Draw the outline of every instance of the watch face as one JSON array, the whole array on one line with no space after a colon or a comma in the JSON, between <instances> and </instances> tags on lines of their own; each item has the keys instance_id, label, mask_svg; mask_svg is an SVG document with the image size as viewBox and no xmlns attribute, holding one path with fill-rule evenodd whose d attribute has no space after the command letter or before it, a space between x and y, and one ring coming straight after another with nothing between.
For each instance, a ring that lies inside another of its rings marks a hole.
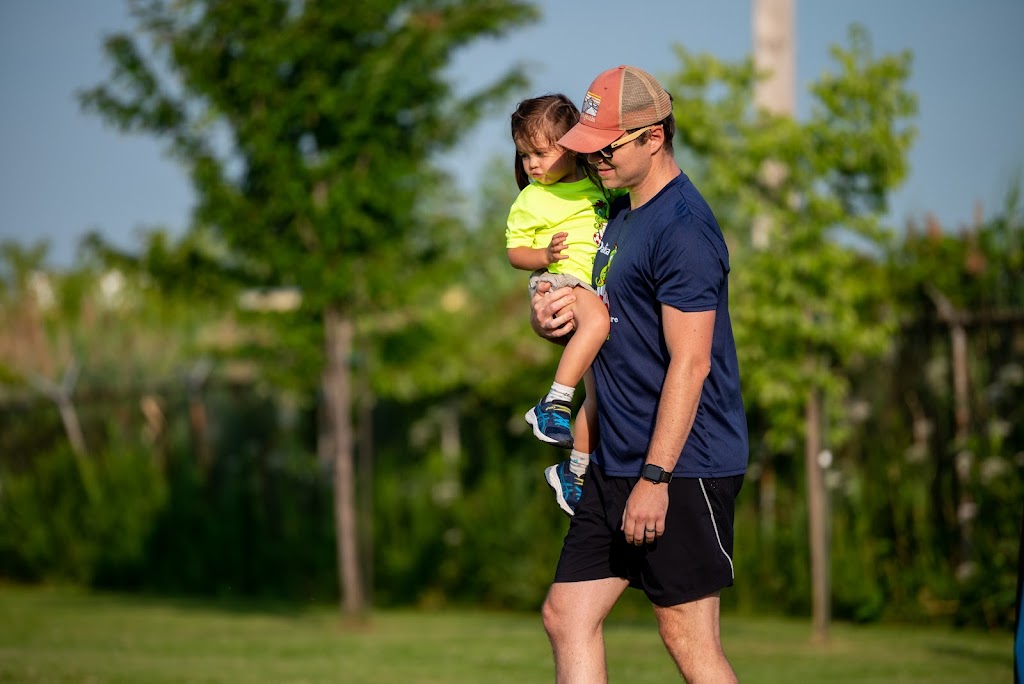
<instances>
[{"instance_id":1,"label":"watch face","mask_svg":"<svg viewBox=\"0 0 1024 684\"><path fill-rule=\"evenodd\" d=\"M642 476L643 478L655 483L670 483L673 478L671 473L667 472L662 468L654 464L646 464L642 471Z\"/></svg>"},{"instance_id":2,"label":"watch face","mask_svg":"<svg viewBox=\"0 0 1024 684\"><path fill-rule=\"evenodd\" d=\"M665 471L660 467L653 464L647 464L644 469L642 474L644 478L654 482L662 482L666 480L665 475Z\"/></svg>"}]
</instances>

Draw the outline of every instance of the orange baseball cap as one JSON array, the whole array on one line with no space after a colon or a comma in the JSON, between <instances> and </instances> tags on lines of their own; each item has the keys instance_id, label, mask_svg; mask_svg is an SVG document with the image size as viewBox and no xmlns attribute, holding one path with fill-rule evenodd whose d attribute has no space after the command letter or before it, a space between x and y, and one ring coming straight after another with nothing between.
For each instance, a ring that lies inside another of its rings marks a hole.
<instances>
[{"instance_id":1,"label":"orange baseball cap","mask_svg":"<svg viewBox=\"0 0 1024 684\"><path fill-rule=\"evenodd\" d=\"M672 98L651 74L636 67L623 65L602 73L592 82L583 101L579 122L557 142L561 146L580 153L593 153L613 142L627 131L654 124L666 118L672 111Z\"/></svg>"}]
</instances>

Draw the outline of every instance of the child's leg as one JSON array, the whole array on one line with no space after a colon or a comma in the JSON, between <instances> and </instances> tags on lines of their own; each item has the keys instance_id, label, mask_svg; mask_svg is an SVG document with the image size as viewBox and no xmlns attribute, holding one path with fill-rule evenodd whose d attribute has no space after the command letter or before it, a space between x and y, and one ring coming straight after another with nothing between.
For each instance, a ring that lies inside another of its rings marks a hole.
<instances>
[{"instance_id":1,"label":"child's leg","mask_svg":"<svg viewBox=\"0 0 1024 684\"><path fill-rule=\"evenodd\" d=\"M571 406L574 391L586 373L608 335L610 325L607 309L595 293L583 287L576 287L574 291L576 298L573 307L576 328L562 354L551 389L541 402L524 416L539 440L563 448L573 449L574 441L570 428Z\"/></svg>"},{"instance_id":2,"label":"child's leg","mask_svg":"<svg viewBox=\"0 0 1024 684\"><path fill-rule=\"evenodd\" d=\"M575 423L574 445L568 460L566 467L575 475L582 478L589 466L590 456L597 446L597 410L593 371L589 369L584 377L586 394L582 409L577 415Z\"/></svg>"},{"instance_id":3,"label":"child's leg","mask_svg":"<svg viewBox=\"0 0 1024 684\"><path fill-rule=\"evenodd\" d=\"M579 451L589 456L596 449L598 433L596 393L594 386L594 379L592 370L588 370L584 377L585 389L586 393L582 408L576 417L574 435L574 448Z\"/></svg>"},{"instance_id":4,"label":"child's leg","mask_svg":"<svg viewBox=\"0 0 1024 684\"><path fill-rule=\"evenodd\" d=\"M572 307L576 329L563 352L555 376L555 382L573 388L577 387L592 364L600 348L608 337L610 325L607 308L597 294L583 287L575 287L573 294L577 297Z\"/></svg>"},{"instance_id":5,"label":"child's leg","mask_svg":"<svg viewBox=\"0 0 1024 684\"><path fill-rule=\"evenodd\" d=\"M571 517L581 497L584 477L590 461L590 455L596 447L598 436L598 425L596 395L592 370L588 370L584 377L584 381L587 393L582 409L577 415L575 427L575 442L568 460L545 468L545 479L555 492L556 503Z\"/></svg>"}]
</instances>

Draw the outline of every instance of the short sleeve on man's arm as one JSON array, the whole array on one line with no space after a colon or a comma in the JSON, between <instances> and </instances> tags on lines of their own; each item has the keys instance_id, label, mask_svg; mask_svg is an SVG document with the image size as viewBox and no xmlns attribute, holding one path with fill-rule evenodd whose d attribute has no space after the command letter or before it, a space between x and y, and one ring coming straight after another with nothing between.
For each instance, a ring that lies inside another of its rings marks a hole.
<instances>
[{"instance_id":1,"label":"short sleeve on man's arm","mask_svg":"<svg viewBox=\"0 0 1024 684\"><path fill-rule=\"evenodd\" d=\"M677 220L662 233L655 247L652 259L652 272L658 301L684 312L694 312L714 310L718 308L719 294L728 271L728 256L710 229L698 219L689 216Z\"/></svg>"}]
</instances>

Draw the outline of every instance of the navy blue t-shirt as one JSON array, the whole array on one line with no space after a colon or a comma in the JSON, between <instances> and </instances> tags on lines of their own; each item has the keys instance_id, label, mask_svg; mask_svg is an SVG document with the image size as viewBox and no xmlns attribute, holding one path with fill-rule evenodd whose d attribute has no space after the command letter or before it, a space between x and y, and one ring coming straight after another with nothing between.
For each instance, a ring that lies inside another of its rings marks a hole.
<instances>
[{"instance_id":1,"label":"navy blue t-shirt","mask_svg":"<svg viewBox=\"0 0 1024 684\"><path fill-rule=\"evenodd\" d=\"M612 208L613 217L606 228L594 265L594 285L610 310L610 334L594 362L599 421L599 444L593 459L609 476L639 476L654 428L661 391L670 358L661 327L662 303L684 312L716 311L710 372L705 381L694 423L673 474L686 477L722 477L744 473L748 462L747 424L741 395L737 358L728 307L729 258L725 241L711 209L685 174L680 173L650 201L631 211L626 196Z\"/></svg>"}]
</instances>

